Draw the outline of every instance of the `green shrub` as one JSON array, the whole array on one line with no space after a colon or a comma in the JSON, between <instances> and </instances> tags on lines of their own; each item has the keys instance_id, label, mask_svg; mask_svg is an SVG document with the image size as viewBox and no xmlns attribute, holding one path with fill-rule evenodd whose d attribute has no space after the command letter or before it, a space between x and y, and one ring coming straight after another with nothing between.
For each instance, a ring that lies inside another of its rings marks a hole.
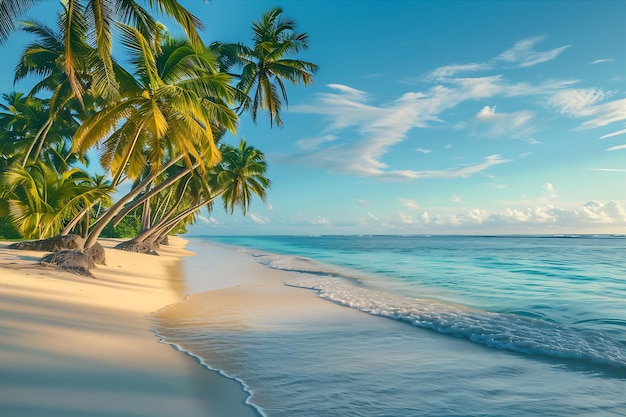
<instances>
[{"instance_id":1,"label":"green shrub","mask_svg":"<svg viewBox=\"0 0 626 417\"><path fill-rule=\"evenodd\" d=\"M136 237L139 233L141 229L141 220L138 216L128 215L122 219L116 227L113 227L111 223L106 226L101 234L101 237L110 238L132 238Z\"/></svg>"},{"instance_id":2,"label":"green shrub","mask_svg":"<svg viewBox=\"0 0 626 417\"><path fill-rule=\"evenodd\" d=\"M0 240L17 240L22 239L21 235L18 232L13 225L8 219L4 218L0 218Z\"/></svg>"}]
</instances>

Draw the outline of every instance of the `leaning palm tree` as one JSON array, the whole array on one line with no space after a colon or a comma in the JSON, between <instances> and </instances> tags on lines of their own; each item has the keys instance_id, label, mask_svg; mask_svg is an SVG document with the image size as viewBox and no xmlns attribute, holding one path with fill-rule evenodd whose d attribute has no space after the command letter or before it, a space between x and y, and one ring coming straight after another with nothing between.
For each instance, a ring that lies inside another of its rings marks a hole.
<instances>
[{"instance_id":1,"label":"leaning palm tree","mask_svg":"<svg viewBox=\"0 0 626 417\"><path fill-rule=\"evenodd\" d=\"M294 21L281 17L283 10L279 8L275 8L264 14L252 27L253 33L253 46L249 47L242 44L230 44L214 43L211 47L221 54L220 62L225 71L230 71L236 67L241 67L241 72L237 86L239 93L240 111L249 110L255 123L259 109L266 110L272 127L275 122L280 128L283 124L280 116L283 104L288 105L288 100L285 84L285 80L295 85L299 83L306 85L313 83L313 75L318 69L318 65L302 60L294 59L290 56L308 49L308 34L296 32L296 26Z\"/></svg>"},{"instance_id":2,"label":"leaning palm tree","mask_svg":"<svg viewBox=\"0 0 626 417\"><path fill-rule=\"evenodd\" d=\"M154 250L156 242L179 225L198 213L204 207L211 206L215 200L222 197L224 208L232 214L236 207L240 207L245 216L252 201L252 197L256 196L265 201L267 197L267 190L272 183L266 176L267 164L263 153L241 140L237 148L224 143L220 148L222 153L222 161L207 173L206 177L196 177L192 176L181 180L177 198L169 211L149 229L145 230L132 240L119 244L118 248L135 251L143 251L150 252ZM187 204L180 204L185 200ZM185 194L186 190L192 193Z\"/></svg>"},{"instance_id":3,"label":"leaning palm tree","mask_svg":"<svg viewBox=\"0 0 626 417\"><path fill-rule=\"evenodd\" d=\"M233 92L229 85L230 76L216 72L214 57L206 50L195 50L188 41L172 39L166 36L161 47L155 51L148 40L137 29L122 25L122 42L129 52L130 60L135 69L134 79L128 77L129 83L122 88L124 95L120 100L107 102L103 108L83 123L74 136L75 150L82 154L98 144L101 151L100 164L110 172L116 187L124 178L137 179L148 165L149 174L96 221L85 244L86 249L94 244L97 238L108 222L122 209L124 205L143 191L168 169L180 162L184 163L187 170L200 169L205 170L219 161L220 155L215 143L214 132L224 128L234 132L237 116L227 105L233 101Z\"/></svg>"}]
</instances>

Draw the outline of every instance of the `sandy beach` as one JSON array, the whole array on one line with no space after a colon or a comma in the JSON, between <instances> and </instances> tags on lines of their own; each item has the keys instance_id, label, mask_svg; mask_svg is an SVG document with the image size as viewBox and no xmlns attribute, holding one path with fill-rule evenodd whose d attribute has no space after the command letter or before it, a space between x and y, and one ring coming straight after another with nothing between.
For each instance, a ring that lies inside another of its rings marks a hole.
<instances>
[{"instance_id":1,"label":"sandy beach","mask_svg":"<svg viewBox=\"0 0 626 417\"><path fill-rule=\"evenodd\" d=\"M6 249L7 243L0 243L0 415L9 416L182 416L255 416L254 410L243 404L246 396L237 383L199 366L194 359L159 342L155 334L151 333L149 315L155 311L180 301L188 294L181 266L181 257L192 254L184 249L186 240L174 238L172 244L162 249L159 257L131 253L110 249L114 242L104 241L108 266L100 266L93 271L95 278L84 277L35 265L44 253Z\"/></svg>"}]
</instances>

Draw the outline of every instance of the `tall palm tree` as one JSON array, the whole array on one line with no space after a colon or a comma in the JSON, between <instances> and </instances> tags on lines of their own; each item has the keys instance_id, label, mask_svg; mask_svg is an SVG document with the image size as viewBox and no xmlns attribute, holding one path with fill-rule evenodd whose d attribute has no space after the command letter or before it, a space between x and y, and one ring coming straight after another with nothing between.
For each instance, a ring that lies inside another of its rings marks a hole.
<instances>
[{"instance_id":1,"label":"tall palm tree","mask_svg":"<svg viewBox=\"0 0 626 417\"><path fill-rule=\"evenodd\" d=\"M86 111L90 111L95 105L94 95L88 93L92 78L89 73L90 69L88 62L94 61L95 51L87 45L85 38L87 33L76 33L74 37L74 46L76 53L80 52L82 65L74 75L85 92L79 101L75 95L68 76L65 70L65 53L62 38L63 23L65 14L60 14L57 23L57 30L39 21L29 21L23 22L22 29L26 32L35 36L35 40L24 49L16 68L15 81L19 81L29 75L36 75L42 78L30 91L29 96L33 96L43 91L51 97L47 100L48 108L48 116L39 129L31 138L31 144L23 159L22 166L26 165L30 158L36 161L48 138L48 134L55 123L86 118Z\"/></svg>"},{"instance_id":2,"label":"tall palm tree","mask_svg":"<svg viewBox=\"0 0 626 417\"><path fill-rule=\"evenodd\" d=\"M275 122L278 127L284 125L280 116L283 104L288 105L288 99L284 81L290 82L294 85L301 83L305 85L313 83L313 75L318 69L318 65L302 60L294 59L290 56L308 49L308 34L296 32L296 25L294 21L281 17L283 10L279 8L274 8L266 13L256 22L252 24L253 36L253 46L249 47L242 44L227 44L215 43L211 46L221 54L220 62L224 70L230 71L236 67L242 67L237 88L240 93L240 111L250 110L252 118L256 123L258 109L267 110L271 127Z\"/></svg>"},{"instance_id":3,"label":"tall palm tree","mask_svg":"<svg viewBox=\"0 0 626 417\"><path fill-rule=\"evenodd\" d=\"M134 79L122 88L123 96L120 100L110 101L99 111L83 123L74 136L75 150L82 154L97 144L101 149L101 165L110 171L115 186L124 178L137 179L149 165L149 175L108 210L96 223L86 242L86 247L95 244L97 237L107 223L122 209L125 204L140 193L168 168L180 161L184 161L188 170L199 168L203 170L217 163L221 157L215 143L214 133L222 129L235 130L237 116L227 105L233 102L233 92L229 84L230 76L216 72L214 57L206 50L196 50L188 41L172 39L166 36L161 47L155 51L148 40L136 29L122 24L122 42L129 52L130 60L135 69Z\"/></svg>"}]
</instances>

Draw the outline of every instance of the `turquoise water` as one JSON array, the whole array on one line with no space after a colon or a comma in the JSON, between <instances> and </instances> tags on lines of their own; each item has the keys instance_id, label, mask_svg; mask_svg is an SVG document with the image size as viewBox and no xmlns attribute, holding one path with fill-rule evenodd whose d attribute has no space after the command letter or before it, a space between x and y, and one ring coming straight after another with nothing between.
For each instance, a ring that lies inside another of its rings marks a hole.
<instances>
[{"instance_id":1,"label":"turquoise water","mask_svg":"<svg viewBox=\"0 0 626 417\"><path fill-rule=\"evenodd\" d=\"M349 314L284 325L275 329L261 328L243 332L231 332L198 325L187 325L172 329L159 329L166 339L205 359L208 365L242 381L252 394L249 400L267 417L292 416L625 416L626 412L626 241L622 236L527 236L493 237L448 236L266 236L196 238L192 249L201 255L203 240L234 245L266 267L292 272L285 285L315 290L321 298L348 307Z\"/></svg>"}]
</instances>

